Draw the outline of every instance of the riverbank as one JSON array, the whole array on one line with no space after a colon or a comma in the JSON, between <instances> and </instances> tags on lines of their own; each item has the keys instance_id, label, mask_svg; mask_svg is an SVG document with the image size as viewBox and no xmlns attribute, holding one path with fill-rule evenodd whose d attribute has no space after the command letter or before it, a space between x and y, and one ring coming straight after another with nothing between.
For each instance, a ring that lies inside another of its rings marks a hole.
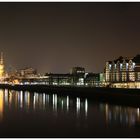
<instances>
[{"instance_id":1,"label":"riverbank","mask_svg":"<svg viewBox=\"0 0 140 140\"><path fill-rule=\"evenodd\" d=\"M105 102L115 103L120 104L135 105L139 106L140 104L140 89L132 89L114 88L96 87L86 87L62 86L44 85L14 85L4 84L0 84L0 88L3 89L15 90L19 91L23 90L22 91L36 92L40 93L55 94L53 93L64 96L67 95L75 97L81 97L90 99L95 100L99 100Z\"/></svg>"}]
</instances>

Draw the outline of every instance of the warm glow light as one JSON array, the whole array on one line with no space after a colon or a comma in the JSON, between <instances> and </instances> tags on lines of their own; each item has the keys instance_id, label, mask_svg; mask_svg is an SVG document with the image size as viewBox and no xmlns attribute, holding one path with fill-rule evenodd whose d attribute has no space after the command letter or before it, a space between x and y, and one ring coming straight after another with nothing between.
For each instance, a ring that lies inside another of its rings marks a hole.
<instances>
[{"instance_id":1,"label":"warm glow light","mask_svg":"<svg viewBox=\"0 0 140 140\"><path fill-rule=\"evenodd\" d=\"M24 107L23 106L23 91L21 91L20 94L20 108Z\"/></svg>"},{"instance_id":2,"label":"warm glow light","mask_svg":"<svg viewBox=\"0 0 140 140\"><path fill-rule=\"evenodd\" d=\"M8 105L8 90L6 88L4 93L5 95L5 104Z\"/></svg>"},{"instance_id":3,"label":"warm glow light","mask_svg":"<svg viewBox=\"0 0 140 140\"><path fill-rule=\"evenodd\" d=\"M3 111L4 107L3 102L3 92L4 91L0 90L0 121L2 121L3 117Z\"/></svg>"},{"instance_id":4,"label":"warm glow light","mask_svg":"<svg viewBox=\"0 0 140 140\"><path fill-rule=\"evenodd\" d=\"M30 102L30 93L29 92L25 92L25 103L28 108L29 108Z\"/></svg>"},{"instance_id":5,"label":"warm glow light","mask_svg":"<svg viewBox=\"0 0 140 140\"><path fill-rule=\"evenodd\" d=\"M108 118L109 120L108 113L109 109L108 108L108 104L105 104L105 113L106 119L106 123L108 123Z\"/></svg>"},{"instance_id":6,"label":"warm glow light","mask_svg":"<svg viewBox=\"0 0 140 140\"><path fill-rule=\"evenodd\" d=\"M137 108L137 115L139 118L140 113L139 108Z\"/></svg>"}]
</instances>

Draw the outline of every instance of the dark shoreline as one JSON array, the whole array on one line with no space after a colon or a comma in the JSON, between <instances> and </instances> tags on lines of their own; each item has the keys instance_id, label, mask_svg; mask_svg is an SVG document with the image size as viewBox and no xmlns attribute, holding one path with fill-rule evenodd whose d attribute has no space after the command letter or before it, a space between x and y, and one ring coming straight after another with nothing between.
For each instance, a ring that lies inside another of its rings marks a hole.
<instances>
[{"instance_id":1,"label":"dark shoreline","mask_svg":"<svg viewBox=\"0 0 140 140\"><path fill-rule=\"evenodd\" d=\"M51 94L53 93L64 96L68 95L74 97L88 98L88 99L100 101L104 102L108 102L113 104L117 104L135 106L140 106L140 89L130 89L114 88L96 87L86 87L62 86L44 85L16 85L0 84L0 88L3 89L15 90L20 91L26 91L42 93L46 93Z\"/></svg>"}]
</instances>

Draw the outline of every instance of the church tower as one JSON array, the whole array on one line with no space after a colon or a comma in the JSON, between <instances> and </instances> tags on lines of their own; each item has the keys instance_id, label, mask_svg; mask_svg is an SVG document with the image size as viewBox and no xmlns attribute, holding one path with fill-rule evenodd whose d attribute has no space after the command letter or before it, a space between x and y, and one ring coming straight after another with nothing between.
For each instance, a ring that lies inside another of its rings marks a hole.
<instances>
[{"instance_id":1,"label":"church tower","mask_svg":"<svg viewBox=\"0 0 140 140\"><path fill-rule=\"evenodd\" d=\"M0 77L3 77L4 75L4 64L3 53L1 51L0 62Z\"/></svg>"}]
</instances>

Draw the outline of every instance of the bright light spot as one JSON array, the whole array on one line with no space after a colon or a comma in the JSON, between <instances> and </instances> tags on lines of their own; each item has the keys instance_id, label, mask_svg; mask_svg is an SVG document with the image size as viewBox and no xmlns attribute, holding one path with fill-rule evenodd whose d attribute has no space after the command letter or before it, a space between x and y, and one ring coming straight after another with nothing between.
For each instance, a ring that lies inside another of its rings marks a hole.
<instances>
[{"instance_id":1,"label":"bright light spot","mask_svg":"<svg viewBox=\"0 0 140 140\"><path fill-rule=\"evenodd\" d=\"M80 98L76 98L76 105L77 115L79 115L80 111Z\"/></svg>"},{"instance_id":2,"label":"bright light spot","mask_svg":"<svg viewBox=\"0 0 140 140\"><path fill-rule=\"evenodd\" d=\"M88 109L88 102L86 98L85 100L85 114L87 117Z\"/></svg>"},{"instance_id":3,"label":"bright light spot","mask_svg":"<svg viewBox=\"0 0 140 140\"><path fill-rule=\"evenodd\" d=\"M67 96L67 111L69 108L69 96Z\"/></svg>"}]
</instances>

